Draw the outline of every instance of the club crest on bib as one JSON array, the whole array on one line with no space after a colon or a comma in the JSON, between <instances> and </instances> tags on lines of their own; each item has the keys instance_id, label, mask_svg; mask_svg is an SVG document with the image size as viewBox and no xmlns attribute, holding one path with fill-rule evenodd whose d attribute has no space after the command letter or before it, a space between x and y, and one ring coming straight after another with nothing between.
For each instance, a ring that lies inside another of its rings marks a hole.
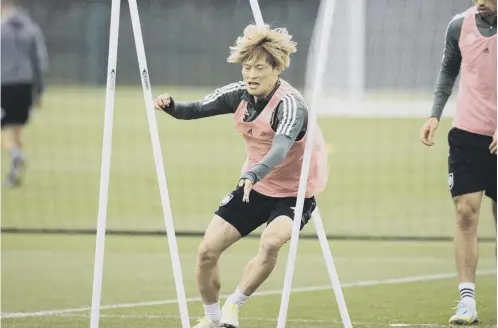
<instances>
[{"instance_id":1,"label":"club crest on bib","mask_svg":"<svg viewBox=\"0 0 498 328\"><path fill-rule=\"evenodd\" d=\"M221 200L220 205L221 206L223 206L227 204L232 200L233 196L234 195L230 193L228 194Z\"/></svg>"},{"instance_id":2,"label":"club crest on bib","mask_svg":"<svg viewBox=\"0 0 498 328\"><path fill-rule=\"evenodd\" d=\"M453 189L452 188L454 184L454 177L453 173L449 173L448 178L448 185L449 189Z\"/></svg>"}]
</instances>

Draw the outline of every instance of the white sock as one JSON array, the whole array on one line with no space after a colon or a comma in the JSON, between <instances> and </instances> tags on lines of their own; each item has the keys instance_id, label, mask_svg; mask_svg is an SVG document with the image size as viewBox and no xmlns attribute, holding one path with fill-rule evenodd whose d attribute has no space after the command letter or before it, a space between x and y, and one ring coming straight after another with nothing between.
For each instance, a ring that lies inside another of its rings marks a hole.
<instances>
[{"instance_id":1,"label":"white sock","mask_svg":"<svg viewBox=\"0 0 498 328\"><path fill-rule=\"evenodd\" d=\"M221 319L221 306L219 300L217 303L208 305L202 305L204 306L205 316L209 319L217 323L219 323Z\"/></svg>"},{"instance_id":2,"label":"white sock","mask_svg":"<svg viewBox=\"0 0 498 328\"><path fill-rule=\"evenodd\" d=\"M239 307L240 307L246 302L249 297L249 296L244 295L240 290L238 287L235 292L227 298L227 303L236 305Z\"/></svg>"},{"instance_id":3,"label":"white sock","mask_svg":"<svg viewBox=\"0 0 498 328\"><path fill-rule=\"evenodd\" d=\"M459 283L459 290L462 301L465 298L469 298L474 299L475 289L475 284L470 282Z\"/></svg>"}]
</instances>

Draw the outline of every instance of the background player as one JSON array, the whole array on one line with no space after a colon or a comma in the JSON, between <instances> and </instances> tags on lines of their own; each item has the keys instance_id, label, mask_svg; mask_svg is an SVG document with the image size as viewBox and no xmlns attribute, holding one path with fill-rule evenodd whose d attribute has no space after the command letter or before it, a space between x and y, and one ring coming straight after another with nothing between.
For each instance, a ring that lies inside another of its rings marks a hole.
<instances>
[{"instance_id":1,"label":"background player","mask_svg":"<svg viewBox=\"0 0 498 328\"><path fill-rule=\"evenodd\" d=\"M451 317L449 321L454 324L470 324L478 322L475 297L475 278L478 256L477 226L483 194L492 199L492 210L496 224L497 176L497 137L496 133L497 119L497 73L496 0L474 0L475 5L465 12L454 17L449 24L446 36L446 44L440 73L438 78L431 118L421 128L421 141L428 146L434 145L433 138L441 115L460 71L461 77L453 126L448 135L449 147L448 166L449 170L448 183L455 204L457 215L457 226L454 237L454 247L461 299L457 307L456 314Z\"/></svg>"},{"instance_id":2,"label":"background player","mask_svg":"<svg viewBox=\"0 0 498 328\"><path fill-rule=\"evenodd\" d=\"M260 28L250 24L232 48L228 62L242 64L243 82L230 84L217 90L200 101L192 102L175 102L168 94L157 97L155 106L178 119L194 119L223 114L233 114L235 126L245 142L247 156L237 188L225 197L208 227L198 250L197 273L198 287L204 303L205 316L196 327L201 328L224 327L239 327L238 310L248 298L269 276L276 263L279 250L290 238L307 132L307 107L300 93L279 77L280 73L290 65L290 54L296 51L296 45L285 29L270 29L268 25ZM218 260L222 252L234 243L252 232L264 223L268 224L262 235L258 253L247 265L240 284L221 310L219 299L220 282L218 268ZM301 228L308 222L316 205L314 195L324 189L327 179L327 160L323 138L318 128L312 159L304 205Z\"/></svg>"},{"instance_id":3,"label":"background player","mask_svg":"<svg viewBox=\"0 0 498 328\"><path fill-rule=\"evenodd\" d=\"M48 66L46 48L43 36L37 24L33 22L29 16L17 6L13 0L2 0L1 5L1 111L2 144L4 149L10 152L12 159L12 163L10 171L5 182L5 186L14 186L20 183L20 171L24 163L23 144L21 138L23 128L28 122L32 105L41 106L41 97L44 90L44 75L47 71Z\"/></svg>"}]
</instances>

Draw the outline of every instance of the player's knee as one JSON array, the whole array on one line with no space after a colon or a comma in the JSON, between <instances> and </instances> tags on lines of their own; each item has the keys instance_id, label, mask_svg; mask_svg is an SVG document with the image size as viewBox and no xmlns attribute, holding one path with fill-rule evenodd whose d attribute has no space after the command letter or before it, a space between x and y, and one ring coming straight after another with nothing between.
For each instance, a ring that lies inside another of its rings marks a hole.
<instances>
[{"instance_id":1,"label":"player's knee","mask_svg":"<svg viewBox=\"0 0 498 328\"><path fill-rule=\"evenodd\" d=\"M260 251L259 249L260 257L266 262L270 262L277 259L279 250L280 248L276 242L277 241L273 241L269 240L270 241L262 241L260 244Z\"/></svg>"},{"instance_id":2,"label":"player's knee","mask_svg":"<svg viewBox=\"0 0 498 328\"><path fill-rule=\"evenodd\" d=\"M198 265L201 266L211 265L216 264L221 254L221 251L216 248L210 243L206 241L202 241L198 248Z\"/></svg>"},{"instance_id":3,"label":"player's knee","mask_svg":"<svg viewBox=\"0 0 498 328\"><path fill-rule=\"evenodd\" d=\"M260 243L260 253L264 258L264 259L269 261L278 258L278 253L281 248L287 240L287 238L283 236L276 234L267 234L262 237Z\"/></svg>"},{"instance_id":4,"label":"player's knee","mask_svg":"<svg viewBox=\"0 0 498 328\"><path fill-rule=\"evenodd\" d=\"M461 230L467 231L475 229L477 225L478 215L478 206L469 202L464 201L460 201L456 203L457 220L458 226Z\"/></svg>"}]
</instances>

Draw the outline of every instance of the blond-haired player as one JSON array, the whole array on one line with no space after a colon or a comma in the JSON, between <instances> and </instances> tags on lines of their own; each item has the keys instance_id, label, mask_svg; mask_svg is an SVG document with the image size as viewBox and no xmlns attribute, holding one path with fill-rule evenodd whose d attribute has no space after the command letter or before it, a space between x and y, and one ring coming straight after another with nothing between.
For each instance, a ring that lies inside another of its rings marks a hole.
<instances>
[{"instance_id":1,"label":"blond-haired player","mask_svg":"<svg viewBox=\"0 0 498 328\"><path fill-rule=\"evenodd\" d=\"M448 135L449 148L448 165L449 173L448 180L449 188L455 204L457 216L457 224L454 237L455 256L459 282L460 300L455 313L449 320L451 324L472 324L478 322L475 297L475 278L478 259L478 250L477 227L482 198L484 194L491 199L493 216L496 224L497 178L497 137L496 133L497 119L497 37L496 33L497 21L497 0L474 0L475 5L463 13L455 16L449 24L446 34L446 43L441 71L438 78L431 117L421 129L421 141L428 146L433 145L433 137L438 125L439 120L459 73L461 77L456 110L453 122L453 126Z\"/></svg>"},{"instance_id":2,"label":"blond-haired player","mask_svg":"<svg viewBox=\"0 0 498 328\"><path fill-rule=\"evenodd\" d=\"M275 266L280 248L290 239L303 156L308 132L308 109L300 93L279 76L290 65L290 54L296 52L296 44L284 28L272 29L268 26L248 25L232 47L228 62L241 64L243 81L226 85L199 101L189 102L176 102L167 93L158 97L155 106L176 118L185 120L232 113L235 127L244 140L247 157L237 187L224 198L206 230L205 235L198 249L197 272L198 287L204 304L205 315L195 328L239 327L238 311L248 298L268 277ZM266 227L261 237L258 253L248 264L236 291L229 297L222 309L219 300L220 281L218 269L218 259L227 248L265 223ZM321 131L317 129L312 155L308 182L301 221L301 230L308 221L316 206L315 195L324 189L327 181L327 160L325 146Z\"/></svg>"}]
</instances>

